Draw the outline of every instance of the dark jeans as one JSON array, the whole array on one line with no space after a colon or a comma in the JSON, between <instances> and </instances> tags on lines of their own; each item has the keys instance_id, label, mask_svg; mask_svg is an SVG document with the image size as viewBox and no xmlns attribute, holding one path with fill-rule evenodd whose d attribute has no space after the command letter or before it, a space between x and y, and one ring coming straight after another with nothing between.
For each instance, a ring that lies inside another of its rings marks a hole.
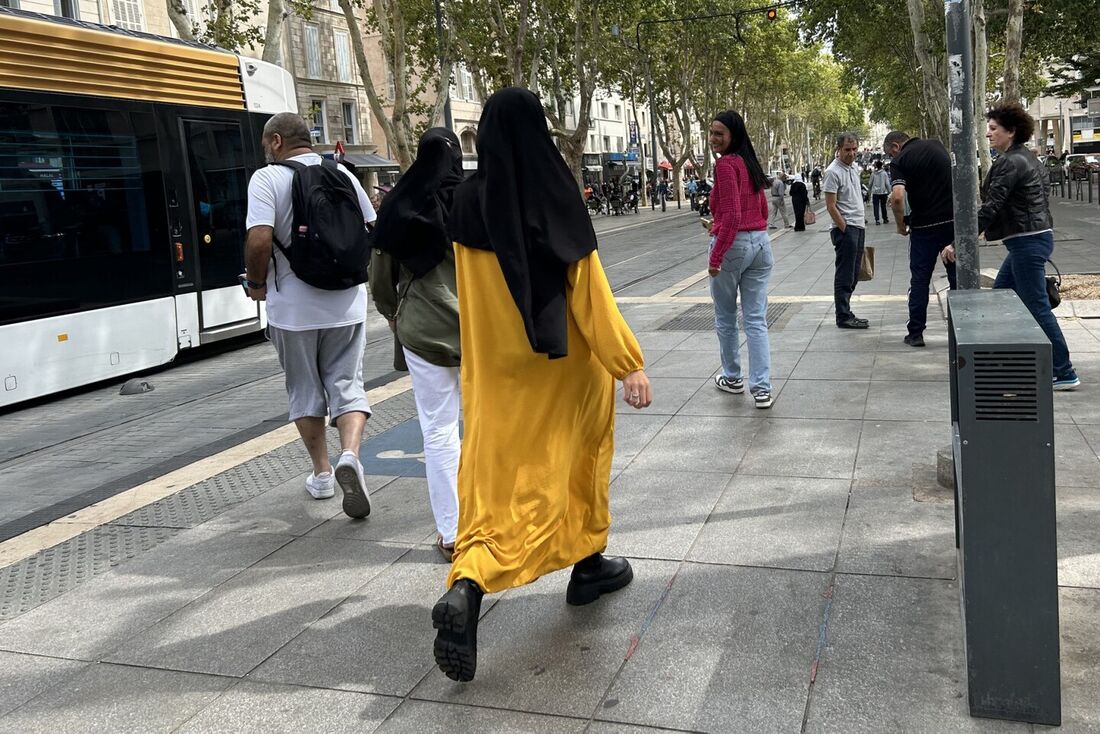
<instances>
[{"instance_id":1,"label":"dark jeans","mask_svg":"<svg viewBox=\"0 0 1100 734\"><path fill-rule=\"evenodd\" d=\"M1010 288L1014 290L1029 310L1052 344L1053 374L1056 379L1070 376L1074 372L1065 338L1051 309L1045 285L1045 263L1053 252L1054 246L1052 232L1004 240L1007 255L995 280L994 288Z\"/></svg>"},{"instance_id":2,"label":"dark jeans","mask_svg":"<svg viewBox=\"0 0 1100 734\"><path fill-rule=\"evenodd\" d=\"M909 320L907 325L909 334L913 336L922 335L926 327L929 298L929 286L940 253L945 246L954 242L954 232L953 221L934 226L910 230L909 261L911 277L908 295ZM945 266L951 289L957 289L956 268L955 263L946 263Z\"/></svg>"},{"instance_id":3,"label":"dark jeans","mask_svg":"<svg viewBox=\"0 0 1100 734\"><path fill-rule=\"evenodd\" d=\"M888 215L888 208L887 206L888 194L872 194L874 215L877 224L880 220L880 209L881 211L881 220L887 223L889 222Z\"/></svg>"},{"instance_id":4,"label":"dark jeans","mask_svg":"<svg viewBox=\"0 0 1100 734\"><path fill-rule=\"evenodd\" d=\"M864 248L865 232L864 228L848 225L843 233L835 227L829 231L836 255L835 260L834 292L835 312L837 325L854 317L850 307L850 300L857 284Z\"/></svg>"}]
</instances>

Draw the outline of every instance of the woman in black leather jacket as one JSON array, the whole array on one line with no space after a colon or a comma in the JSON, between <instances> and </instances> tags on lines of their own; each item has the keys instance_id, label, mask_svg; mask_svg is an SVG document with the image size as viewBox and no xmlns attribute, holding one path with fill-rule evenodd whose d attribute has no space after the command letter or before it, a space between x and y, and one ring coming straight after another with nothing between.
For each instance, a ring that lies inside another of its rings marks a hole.
<instances>
[{"instance_id":1,"label":"woman in black leather jacket","mask_svg":"<svg viewBox=\"0 0 1100 734\"><path fill-rule=\"evenodd\" d=\"M987 138L1000 155L990 170L981 190L982 202L978 215L979 232L984 232L987 240L1003 240L1007 253L994 284L994 288L1011 288L1017 293L1052 343L1054 390L1072 390L1081 384L1071 363L1067 343L1050 306L1045 283L1045 263L1054 250L1053 224L1048 201L1048 179L1039 159L1022 145L1034 132L1035 122L1021 105L1013 103L995 107L988 112Z\"/></svg>"}]
</instances>

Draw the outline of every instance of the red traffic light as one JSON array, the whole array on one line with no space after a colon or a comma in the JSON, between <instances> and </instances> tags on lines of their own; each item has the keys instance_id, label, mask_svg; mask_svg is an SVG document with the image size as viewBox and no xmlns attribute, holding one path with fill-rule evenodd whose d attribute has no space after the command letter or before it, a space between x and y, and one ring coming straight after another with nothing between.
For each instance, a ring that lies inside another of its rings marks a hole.
<instances>
[{"instance_id":1,"label":"red traffic light","mask_svg":"<svg viewBox=\"0 0 1100 734\"><path fill-rule=\"evenodd\" d=\"M766 10L766 17L769 21L773 21L777 20L778 16L778 9L773 7Z\"/></svg>"}]
</instances>

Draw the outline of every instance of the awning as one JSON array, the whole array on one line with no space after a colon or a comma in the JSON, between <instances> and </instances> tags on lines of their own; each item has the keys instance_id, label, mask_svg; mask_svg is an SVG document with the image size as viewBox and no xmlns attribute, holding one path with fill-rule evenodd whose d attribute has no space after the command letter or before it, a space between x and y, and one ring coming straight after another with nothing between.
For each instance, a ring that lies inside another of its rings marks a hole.
<instances>
[{"instance_id":1,"label":"awning","mask_svg":"<svg viewBox=\"0 0 1100 734\"><path fill-rule=\"evenodd\" d=\"M674 167L667 161L661 161L658 165L661 170L667 170L671 171Z\"/></svg>"},{"instance_id":2,"label":"awning","mask_svg":"<svg viewBox=\"0 0 1100 734\"><path fill-rule=\"evenodd\" d=\"M358 168L373 169L399 169L399 165L397 162L372 153L345 153L343 160L350 163ZM323 154L323 158L333 159L334 156L332 152Z\"/></svg>"}]
</instances>

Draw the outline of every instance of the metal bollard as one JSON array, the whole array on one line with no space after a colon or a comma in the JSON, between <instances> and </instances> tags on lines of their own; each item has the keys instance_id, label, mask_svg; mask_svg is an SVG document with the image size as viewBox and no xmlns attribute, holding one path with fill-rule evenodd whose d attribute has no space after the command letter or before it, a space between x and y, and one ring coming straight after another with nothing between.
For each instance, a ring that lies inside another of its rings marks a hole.
<instances>
[{"instance_id":1,"label":"metal bollard","mask_svg":"<svg viewBox=\"0 0 1100 734\"><path fill-rule=\"evenodd\" d=\"M951 291L948 297L951 408L956 489L955 499L959 578L971 715L1053 725L1061 724L1060 651L1056 530L1054 438L1051 343L1013 290Z\"/></svg>"}]
</instances>

